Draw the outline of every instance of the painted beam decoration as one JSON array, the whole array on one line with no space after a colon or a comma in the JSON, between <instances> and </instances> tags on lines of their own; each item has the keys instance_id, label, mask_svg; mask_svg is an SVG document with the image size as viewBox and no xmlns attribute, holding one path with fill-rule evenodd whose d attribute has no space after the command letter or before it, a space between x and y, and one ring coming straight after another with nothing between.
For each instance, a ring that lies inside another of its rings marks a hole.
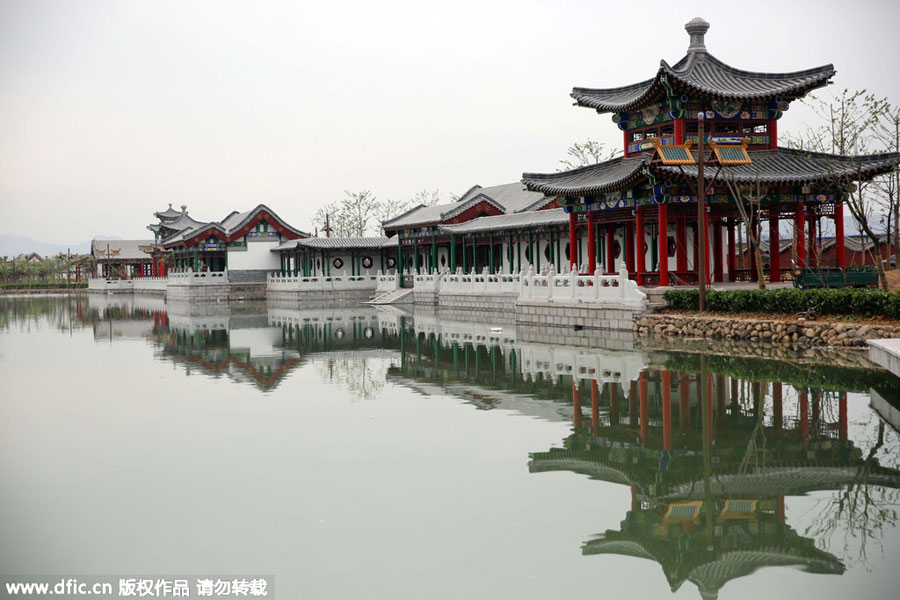
<instances>
[{"instance_id":1,"label":"painted beam decoration","mask_svg":"<svg viewBox=\"0 0 900 600\"><path fill-rule=\"evenodd\" d=\"M225 243L214 238L208 238L196 245L199 251L210 252L218 252L225 251L226 247Z\"/></svg>"}]
</instances>

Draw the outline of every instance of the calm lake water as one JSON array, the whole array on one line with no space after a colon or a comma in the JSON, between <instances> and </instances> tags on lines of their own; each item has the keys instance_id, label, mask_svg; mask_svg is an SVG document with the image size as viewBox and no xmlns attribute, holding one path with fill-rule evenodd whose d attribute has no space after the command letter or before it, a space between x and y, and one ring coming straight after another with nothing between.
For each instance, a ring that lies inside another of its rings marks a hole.
<instances>
[{"instance_id":1,"label":"calm lake water","mask_svg":"<svg viewBox=\"0 0 900 600\"><path fill-rule=\"evenodd\" d=\"M710 348L708 352L612 349L601 336L583 346L550 346L477 314L471 322L441 320L440 315L356 306L301 310L169 304L153 298L74 296L0 297L0 473L0 574L216 574L273 575L278 598L566 598L896 598L900 592L898 512L900 447L897 431L873 409L873 397L896 395L897 381L883 371L799 356L784 360L741 358Z\"/></svg>"}]
</instances>

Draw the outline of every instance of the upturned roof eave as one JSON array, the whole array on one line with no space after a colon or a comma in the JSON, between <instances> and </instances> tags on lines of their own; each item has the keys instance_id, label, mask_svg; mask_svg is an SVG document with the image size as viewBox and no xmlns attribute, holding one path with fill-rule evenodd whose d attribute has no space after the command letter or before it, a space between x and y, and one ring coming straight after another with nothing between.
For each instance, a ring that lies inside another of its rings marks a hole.
<instances>
[{"instance_id":1,"label":"upturned roof eave","mask_svg":"<svg viewBox=\"0 0 900 600\"><path fill-rule=\"evenodd\" d=\"M705 58L719 70L727 75L748 81L770 82L774 80L786 80L785 84L778 89L737 91L715 88L698 84L689 79L699 61L696 54L686 56L673 67L664 60L660 60L660 67L653 78L630 85L613 88L573 88L570 96L575 100L577 105L593 109L601 113L624 112L640 109L662 96L664 88L660 78L665 74L672 86L705 95L734 100L759 100L780 96L803 95L810 90L823 85L835 75L836 71L832 63L813 68L783 73L753 72L732 67L708 53L704 53ZM627 101L616 102L603 100L603 96L613 96L630 92L639 92ZM799 79L792 83L786 82L793 78Z\"/></svg>"}]
</instances>

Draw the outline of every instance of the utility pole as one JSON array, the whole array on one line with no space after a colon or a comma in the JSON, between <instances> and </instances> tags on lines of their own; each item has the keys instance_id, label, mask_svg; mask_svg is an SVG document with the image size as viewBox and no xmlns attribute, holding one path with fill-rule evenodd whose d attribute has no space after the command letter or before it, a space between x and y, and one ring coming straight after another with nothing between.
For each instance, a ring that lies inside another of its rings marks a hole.
<instances>
[{"instance_id":1,"label":"utility pole","mask_svg":"<svg viewBox=\"0 0 900 600\"><path fill-rule=\"evenodd\" d=\"M702 110L698 114L698 136L699 140L698 155L698 172L697 195L698 216L697 220L698 242L698 252L699 256L695 257L698 265L698 274L699 308L701 312L705 311L706 279L706 263L707 243L706 239L705 198L706 187L704 176L705 150L704 114Z\"/></svg>"}]
</instances>

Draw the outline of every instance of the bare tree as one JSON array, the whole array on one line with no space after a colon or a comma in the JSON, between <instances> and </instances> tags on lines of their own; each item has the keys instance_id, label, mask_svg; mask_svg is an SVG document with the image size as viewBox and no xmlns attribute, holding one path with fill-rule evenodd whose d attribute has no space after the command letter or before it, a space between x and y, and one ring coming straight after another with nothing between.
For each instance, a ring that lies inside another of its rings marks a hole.
<instances>
[{"instance_id":1,"label":"bare tree","mask_svg":"<svg viewBox=\"0 0 900 600\"><path fill-rule=\"evenodd\" d=\"M621 150L615 149L604 153L605 144L588 138L584 143L576 142L567 149L567 158L559 161L562 166L558 171L564 171L573 169L598 163L602 161L611 159L618 155Z\"/></svg>"},{"instance_id":2,"label":"bare tree","mask_svg":"<svg viewBox=\"0 0 900 600\"><path fill-rule=\"evenodd\" d=\"M884 199L888 212L886 216L885 230L891 232L891 219L893 222L893 236L888 235L888 245L893 244L895 265L900 266L900 170L896 170L888 177L879 178L876 183ZM873 128L873 133L883 147L900 153L900 107L885 104L885 109L880 114Z\"/></svg>"},{"instance_id":3,"label":"bare tree","mask_svg":"<svg viewBox=\"0 0 900 600\"><path fill-rule=\"evenodd\" d=\"M809 101L826 122L814 127L809 127L801 135L786 135L787 145L809 150L844 155L852 154L857 155L864 154L879 147L885 148L884 139L876 136L878 125L890 121L891 107L886 98L879 98L863 90L851 91L844 89L840 95L826 100L815 98ZM885 207L885 202L878 185L872 185L872 181L863 181L863 174L859 173L854 179L860 183L854 186L846 177L835 176L833 182L851 214L873 245L876 266L878 270L881 287L886 290L887 283L881 256L881 238L874 230L873 223L877 207Z\"/></svg>"},{"instance_id":4,"label":"bare tree","mask_svg":"<svg viewBox=\"0 0 900 600\"><path fill-rule=\"evenodd\" d=\"M431 190L423 189L414 194L411 200L411 204L414 206L420 204L427 206L437 205L441 203L441 195L439 189Z\"/></svg>"},{"instance_id":5,"label":"bare tree","mask_svg":"<svg viewBox=\"0 0 900 600\"><path fill-rule=\"evenodd\" d=\"M759 243L759 235L754 225L759 219L760 201L768 194L768 190L763 187L759 180L750 184L738 184L733 178L723 173L723 178L735 203L738 208L747 233L748 242L752 248L756 265L759 289L766 289L764 272ZM769 240L770 252L779 252L779 240Z\"/></svg>"}]
</instances>

